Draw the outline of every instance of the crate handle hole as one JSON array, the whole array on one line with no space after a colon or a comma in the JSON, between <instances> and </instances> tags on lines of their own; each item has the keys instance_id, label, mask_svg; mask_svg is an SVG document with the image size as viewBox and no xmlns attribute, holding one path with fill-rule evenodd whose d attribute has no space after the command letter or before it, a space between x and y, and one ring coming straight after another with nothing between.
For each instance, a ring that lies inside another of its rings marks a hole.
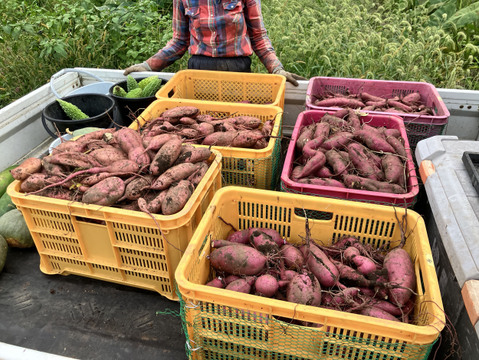
<instances>
[{"instance_id":1,"label":"crate handle hole","mask_svg":"<svg viewBox=\"0 0 479 360\"><path fill-rule=\"evenodd\" d=\"M317 220L330 220L332 219L334 214L331 212L312 209L296 208L295 207L294 212L296 216L300 217Z\"/></svg>"}]
</instances>

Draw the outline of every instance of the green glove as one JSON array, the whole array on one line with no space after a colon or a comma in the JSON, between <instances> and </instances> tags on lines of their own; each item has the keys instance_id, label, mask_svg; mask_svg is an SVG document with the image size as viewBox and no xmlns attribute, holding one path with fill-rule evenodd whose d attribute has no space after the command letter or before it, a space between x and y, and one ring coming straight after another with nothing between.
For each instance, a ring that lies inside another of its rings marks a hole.
<instances>
[{"instance_id":1,"label":"green glove","mask_svg":"<svg viewBox=\"0 0 479 360\"><path fill-rule=\"evenodd\" d=\"M139 72L148 71L152 71L150 66L145 62L144 62L140 64L135 64L126 68L124 71L123 75L125 75L125 76L132 72Z\"/></svg>"},{"instance_id":2,"label":"green glove","mask_svg":"<svg viewBox=\"0 0 479 360\"><path fill-rule=\"evenodd\" d=\"M286 81L290 82L293 85L297 87L299 85L297 81L298 80L308 80L308 79L293 73L285 71L283 68L278 68L273 71L273 74L281 75L286 77Z\"/></svg>"}]
</instances>

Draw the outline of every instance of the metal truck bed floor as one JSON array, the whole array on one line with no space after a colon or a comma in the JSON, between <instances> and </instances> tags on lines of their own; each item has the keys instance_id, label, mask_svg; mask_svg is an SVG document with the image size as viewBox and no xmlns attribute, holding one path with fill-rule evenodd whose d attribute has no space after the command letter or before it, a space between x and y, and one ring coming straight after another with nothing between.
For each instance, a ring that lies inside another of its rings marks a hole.
<instances>
[{"instance_id":1,"label":"metal truck bed floor","mask_svg":"<svg viewBox=\"0 0 479 360\"><path fill-rule=\"evenodd\" d=\"M0 342L79 359L143 359L166 359L170 360L185 359L185 340L181 327L178 302L171 301L154 292L73 275L44 275L39 268L39 256L35 249L20 250L11 248L4 270L0 275Z\"/></svg>"}]
</instances>

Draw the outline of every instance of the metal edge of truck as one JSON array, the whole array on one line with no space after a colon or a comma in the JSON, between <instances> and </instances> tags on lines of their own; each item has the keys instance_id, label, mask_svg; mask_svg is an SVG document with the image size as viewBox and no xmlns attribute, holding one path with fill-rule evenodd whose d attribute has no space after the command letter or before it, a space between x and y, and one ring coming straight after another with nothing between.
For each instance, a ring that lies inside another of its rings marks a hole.
<instances>
[{"instance_id":1,"label":"metal edge of truck","mask_svg":"<svg viewBox=\"0 0 479 360\"><path fill-rule=\"evenodd\" d=\"M0 168L5 168L10 165L17 163L29 156L39 156L45 153L52 140L44 130L41 118L42 109L49 103L56 99L49 82L8 105L0 110L0 142L3 155L0 159ZM438 89L439 93L451 113L444 135L455 135L462 139L479 140L479 91L448 89ZM286 83L285 104L283 119L284 134L287 136L291 134L296 119L299 113L304 110L305 99L308 81L299 81L299 87ZM20 359L26 360L33 359L72 359L35 350L0 342L1 360ZM91 77L70 72L63 74L54 74L56 91L62 96L81 86L98 81ZM118 82L124 79L123 70L82 68L74 68L87 71L106 81ZM138 76L146 76L157 73L168 80L175 74L163 72L153 73L137 73Z\"/></svg>"}]
</instances>

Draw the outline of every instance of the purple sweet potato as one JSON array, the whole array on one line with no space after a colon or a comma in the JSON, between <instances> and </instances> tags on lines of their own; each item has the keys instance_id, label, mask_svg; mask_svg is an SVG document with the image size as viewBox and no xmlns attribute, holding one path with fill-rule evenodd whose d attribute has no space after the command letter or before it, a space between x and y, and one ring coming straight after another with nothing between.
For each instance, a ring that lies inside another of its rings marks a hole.
<instances>
[{"instance_id":1,"label":"purple sweet potato","mask_svg":"<svg viewBox=\"0 0 479 360\"><path fill-rule=\"evenodd\" d=\"M107 178L103 180L91 187L83 194L82 198L82 202L89 204L93 204L106 206L110 206L116 203L122 196L124 192L125 188L124 182L121 178L112 176Z\"/></svg>"},{"instance_id":2,"label":"purple sweet potato","mask_svg":"<svg viewBox=\"0 0 479 360\"><path fill-rule=\"evenodd\" d=\"M217 270L236 275L256 275L266 268L267 257L259 251L252 247L240 245L233 245L219 248L212 251L209 256L211 266Z\"/></svg>"}]
</instances>

